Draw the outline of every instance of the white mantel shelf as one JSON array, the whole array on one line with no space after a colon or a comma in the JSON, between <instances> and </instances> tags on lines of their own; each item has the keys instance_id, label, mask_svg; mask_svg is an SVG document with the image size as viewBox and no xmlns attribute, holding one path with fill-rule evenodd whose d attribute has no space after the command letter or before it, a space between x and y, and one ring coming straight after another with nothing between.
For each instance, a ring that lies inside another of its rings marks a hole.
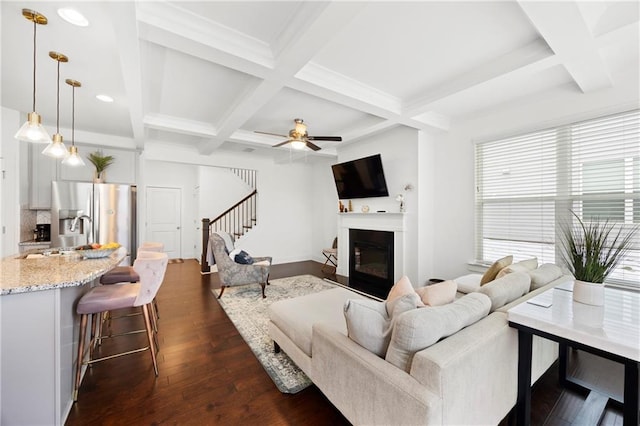
<instances>
[{"instance_id":1,"label":"white mantel shelf","mask_svg":"<svg viewBox=\"0 0 640 426\"><path fill-rule=\"evenodd\" d=\"M344 276L349 277L349 229L358 229L394 232L394 281L398 281L403 274L406 268L404 262L405 240L404 235L406 226L405 221L406 214L398 212L374 212L364 213L351 212L347 213L338 213L338 261L337 274Z\"/></svg>"}]
</instances>

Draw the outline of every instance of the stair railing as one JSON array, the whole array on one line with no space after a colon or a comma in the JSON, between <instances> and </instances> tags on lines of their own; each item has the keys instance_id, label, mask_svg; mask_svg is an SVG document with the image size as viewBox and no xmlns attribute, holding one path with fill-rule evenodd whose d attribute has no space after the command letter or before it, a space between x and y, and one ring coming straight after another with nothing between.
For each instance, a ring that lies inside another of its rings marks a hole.
<instances>
[{"instance_id":1,"label":"stair railing","mask_svg":"<svg viewBox=\"0 0 640 426\"><path fill-rule=\"evenodd\" d=\"M202 219L202 238L201 271L203 273L210 272L210 266L207 261L207 253L210 233L221 231L229 233L237 240L255 226L257 219L256 214L257 208L257 190L253 190L250 194L213 219L205 218Z\"/></svg>"}]
</instances>

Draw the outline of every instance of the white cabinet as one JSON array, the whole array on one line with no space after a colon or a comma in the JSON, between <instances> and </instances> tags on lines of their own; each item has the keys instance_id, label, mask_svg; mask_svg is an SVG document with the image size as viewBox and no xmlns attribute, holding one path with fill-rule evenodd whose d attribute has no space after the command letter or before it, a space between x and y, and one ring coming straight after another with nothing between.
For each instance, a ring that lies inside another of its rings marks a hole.
<instances>
[{"instance_id":1,"label":"white cabinet","mask_svg":"<svg viewBox=\"0 0 640 426\"><path fill-rule=\"evenodd\" d=\"M46 210L51 208L51 182L57 179L57 169L59 160L40 154L46 146L45 144L30 144L30 166L31 164L30 177L31 180L29 205L30 209L37 209Z\"/></svg>"},{"instance_id":2,"label":"white cabinet","mask_svg":"<svg viewBox=\"0 0 640 426\"><path fill-rule=\"evenodd\" d=\"M99 150L104 155L110 155L114 157L114 162L105 172L105 183L135 184L136 180L136 173L137 153L134 151L123 150L110 148L100 148ZM59 180L92 182L95 169L87 158L87 155L98 150L94 147L78 145L79 151L81 156L85 162L86 167L72 167L61 165L59 168Z\"/></svg>"}]
</instances>

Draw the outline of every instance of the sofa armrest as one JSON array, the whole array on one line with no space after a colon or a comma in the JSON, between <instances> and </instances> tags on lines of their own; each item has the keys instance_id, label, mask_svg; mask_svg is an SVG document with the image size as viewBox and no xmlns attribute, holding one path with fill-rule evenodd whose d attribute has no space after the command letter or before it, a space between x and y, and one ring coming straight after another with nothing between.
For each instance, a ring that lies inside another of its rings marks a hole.
<instances>
[{"instance_id":1,"label":"sofa armrest","mask_svg":"<svg viewBox=\"0 0 640 426\"><path fill-rule=\"evenodd\" d=\"M497 424L506 416L516 402L518 354L517 332L509 327L505 313L495 312L470 326L416 354L413 359L410 374L430 391L439 396L443 404L443 424Z\"/></svg>"},{"instance_id":2,"label":"sofa armrest","mask_svg":"<svg viewBox=\"0 0 640 426\"><path fill-rule=\"evenodd\" d=\"M312 369L314 382L325 395L343 414L352 424L441 424L441 402L438 396L430 392L413 377L360 346L345 335L324 324L318 323L313 326L313 346Z\"/></svg>"}]
</instances>

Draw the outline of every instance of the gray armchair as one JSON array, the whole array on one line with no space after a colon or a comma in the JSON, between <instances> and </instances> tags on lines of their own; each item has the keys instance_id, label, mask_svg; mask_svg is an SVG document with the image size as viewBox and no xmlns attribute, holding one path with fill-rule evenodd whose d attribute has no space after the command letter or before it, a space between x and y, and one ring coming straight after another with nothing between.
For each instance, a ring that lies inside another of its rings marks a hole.
<instances>
[{"instance_id":1,"label":"gray armchair","mask_svg":"<svg viewBox=\"0 0 640 426\"><path fill-rule=\"evenodd\" d=\"M265 298L265 286L270 283L268 281L272 259L271 257L254 257L254 262L268 261L268 265L244 264L237 263L230 258L228 254L224 239L218 234L214 233L209 236L214 259L216 263L221 283L221 290L218 298L221 297L226 287L258 283L262 286L262 297ZM234 241L231 236L230 241Z\"/></svg>"}]
</instances>

